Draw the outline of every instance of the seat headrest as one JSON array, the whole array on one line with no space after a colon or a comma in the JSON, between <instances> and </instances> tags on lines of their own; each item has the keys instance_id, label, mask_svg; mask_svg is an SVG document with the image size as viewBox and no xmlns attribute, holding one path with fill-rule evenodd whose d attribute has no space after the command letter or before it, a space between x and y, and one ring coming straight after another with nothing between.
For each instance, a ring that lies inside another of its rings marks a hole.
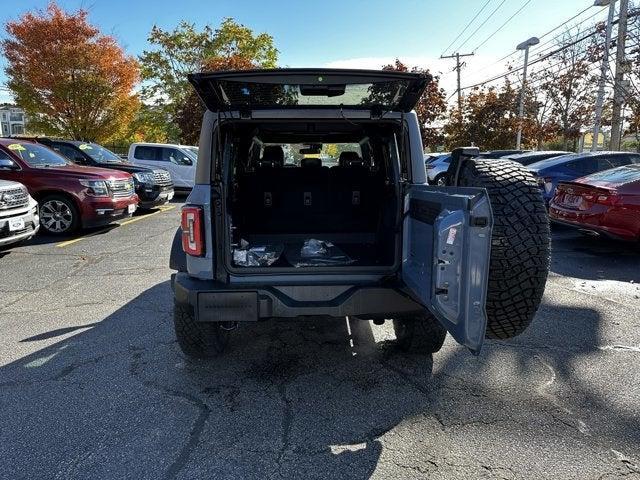
<instances>
[{"instance_id":1,"label":"seat headrest","mask_svg":"<svg viewBox=\"0 0 640 480\"><path fill-rule=\"evenodd\" d=\"M363 165L363 161L360 157L357 152L349 151L341 152L338 163L341 167L361 166Z\"/></svg>"},{"instance_id":2,"label":"seat headrest","mask_svg":"<svg viewBox=\"0 0 640 480\"><path fill-rule=\"evenodd\" d=\"M303 158L301 161L301 167L306 168L317 168L322 166L322 162L320 158L315 158L309 157L311 158Z\"/></svg>"},{"instance_id":3,"label":"seat headrest","mask_svg":"<svg viewBox=\"0 0 640 480\"><path fill-rule=\"evenodd\" d=\"M281 146L274 145L264 147L263 155L259 163L261 167L280 167L284 165L284 152Z\"/></svg>"}]
</instances>

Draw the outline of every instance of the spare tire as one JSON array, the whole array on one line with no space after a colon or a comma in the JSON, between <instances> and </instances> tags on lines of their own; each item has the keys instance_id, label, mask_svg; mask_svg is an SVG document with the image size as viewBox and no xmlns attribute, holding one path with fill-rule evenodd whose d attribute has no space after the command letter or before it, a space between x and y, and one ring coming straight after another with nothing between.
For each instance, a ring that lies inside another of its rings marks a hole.
<instances>
[{"instance_id":1,"label":"spare tire","mask_svg":"<svg viewBox=\"0 0 640 480\"><path fill-rule=\"evenodd\" d=\"M493 213L493 226L486 310L488 319L486 338L505 339L519 335L529 326L540 304L544 291L550 263L550 234L549 221L542 194L532 174L519 163L506 160L473 159L464 163L460 169L459 185L464 186L485 188L488 192Z\"/></svg>"}]
</instances>

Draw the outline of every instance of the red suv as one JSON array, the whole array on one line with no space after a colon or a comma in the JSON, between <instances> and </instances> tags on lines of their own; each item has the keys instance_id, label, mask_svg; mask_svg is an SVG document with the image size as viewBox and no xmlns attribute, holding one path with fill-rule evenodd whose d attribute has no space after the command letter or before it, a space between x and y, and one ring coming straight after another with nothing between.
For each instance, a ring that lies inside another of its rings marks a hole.
<instances>
[{"instance_id":1,"label":"red suv","mask_svg":"<svg viewBox=\"0 0 640 480\"><path fill-rule=\"evenodd\" d=\"M17 181L25 185L40 206L40 222L43 229L52 234L68 234L80 227L87 227L103 225L132 215L136 208L138 201L131 174L123 172L93 167L77 166L47 147L29 141L13 139L0 139L0 179Z\"/></svg>"}]
</instances>

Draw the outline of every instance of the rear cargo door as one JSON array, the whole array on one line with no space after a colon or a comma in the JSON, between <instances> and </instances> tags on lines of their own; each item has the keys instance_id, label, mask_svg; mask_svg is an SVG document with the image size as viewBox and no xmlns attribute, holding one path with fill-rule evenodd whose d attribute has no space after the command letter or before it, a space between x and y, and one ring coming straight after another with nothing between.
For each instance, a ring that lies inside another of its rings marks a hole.
<instances>
[{"instance_id":1,"label":"rear cargo door","mask_svg":"<svg viewBox=\"0 0 640 480\"><path fill-rule=\"evenodd\" d=\"M454 187L436 187L425 185L411 185L406 196L404 208L402 278L414 297L434 314L456 340L477 355L480 351L484 337L487 319L485 310L489 263L492 223L492 214L488 196L485 189Z\"/></svg>"},{"instance_id":2,"label":"rear cargo door","mask_svg":"<svg viewBox=\"0 0 640 480\"><path fill-rule=\"evenodd\" d=\"M407 112L413 109L431 78L428 74L385 71L326 69L269 69L265 70L227 71L197 73L189 75L189 80L210 111L231 111L250 112L254 110L299 108L332 109L339 108L344 109L375 110L379 116L386 111L396 111Z\"/></svg>"}]
</instances>

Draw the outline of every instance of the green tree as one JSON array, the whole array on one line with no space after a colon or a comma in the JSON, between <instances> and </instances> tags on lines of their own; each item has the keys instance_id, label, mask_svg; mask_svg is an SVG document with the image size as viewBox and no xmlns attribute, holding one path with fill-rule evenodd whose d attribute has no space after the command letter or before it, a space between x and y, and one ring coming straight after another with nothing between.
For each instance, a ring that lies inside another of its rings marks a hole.
<instances>
[{"instance_id":1,"label":"green tree","mask_svg":"<svg viewBox=\"0 0 640 480\"><path fill-rule=\"evenodd\" d=\"M274 45L273 38L266 33L255 33L249 28L227 17L216 30L208 25L199 31L194 24L182 21L171 32L154 25L147 40L154 48L144 51L140 58L143 86L141 92L144 100L155 105L163 110L168 118L177 119L190 111L194 105L192 91L187 79L189 73L202 71L212 64L218 65L231 64L245 65L250 64L255 68L272 68L276 66L278 51ZM173 138L180 137L184 140L193 135L193 128L184 131L177 125L168 125L166 137Z\"/></svg>"}]
</instances>

